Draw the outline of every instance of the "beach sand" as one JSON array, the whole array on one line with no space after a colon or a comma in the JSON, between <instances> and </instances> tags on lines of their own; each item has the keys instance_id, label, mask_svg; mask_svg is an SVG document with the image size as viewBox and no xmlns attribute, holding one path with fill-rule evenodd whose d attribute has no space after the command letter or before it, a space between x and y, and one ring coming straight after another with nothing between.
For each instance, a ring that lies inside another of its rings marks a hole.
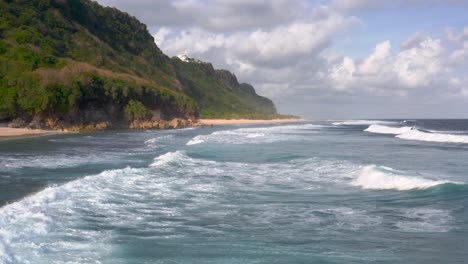
<instances>
[{"instance_id":1,"label":"beach sand","mask_svg":"<svg viewBox=\"0 0 468 264\"><path fill-rule=\"evenodd\" d=\"M206 125L229 125L250 124L261 124L282 123L286 123L303 122L306 120L302 119L281 119L261 120L239 119L199 119L200 122Z\"/></svg>"},{"instance_id":2,"label":"beach sand","mask_svg":"<svg viewBox=\"0 0 468 264\"><path fill-rule=\"evenodd\" d=\"M54 131L38 130L20 128L11 128L3 126L0 126L0 140L7 139L21 138L30 137L40 136L45 135L57 133L61 133L59 132Z\"/></svg>"}]
</instances>

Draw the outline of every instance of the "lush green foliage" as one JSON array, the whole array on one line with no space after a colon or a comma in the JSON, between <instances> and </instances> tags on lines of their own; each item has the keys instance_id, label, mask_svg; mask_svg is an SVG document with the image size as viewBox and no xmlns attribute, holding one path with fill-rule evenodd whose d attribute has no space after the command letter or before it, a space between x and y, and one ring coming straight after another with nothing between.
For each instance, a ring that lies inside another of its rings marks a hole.
<instances>
[{"instance_id":1,"label":"lush green foliage","mask_svg":"<svg viewBox=\"0 0 468 264\"><path fill-rule=\"evenodd\" d=\"M202 117L222 117L258 115L270 116L276 114L273 103L266 98L256 95L254 89L246 84L239 84L234 76L226 71L214 70L210 64L186 63L176 59L170 59L159 50L147 28L135 18L113 8L103 7L93 0L0 0L0 120L22 117L27 119L36 116L50 116L74 122L86 122L90 112L103 112L105 116L117 120L150 117L147 111L159 110L163 118L182 117L197 117L200 111Z\"/></svg>"},{"instance_id":2,"label":"lush green foliage","mask_svg":"<svg viewBox=\"0 0 468 264\"><path fill-rule=\"evenodd\" d=\"M215 70L210 63L184 62L177 58L173 58L173 64L176 68L177 76L182 83L186 93L197 101L201 107L200 117L205 118L253 118L273 116L277 113L274 105L271 100L256 94L252 86L245 84L239 84L236 77L230 72L223 70Z\"/></svg>"},{"instance_id":3,"label":"lush green foliage","mask_svg":"<svg viewBox=\"0 0 468 264\"><path fill-rule=\"evenodd\" d=\"M124 109L125 116L129 121L141 119L146 119L151 117L151 113L141 102L133 100L131 100Z\"/></svg>"}]
</instances>

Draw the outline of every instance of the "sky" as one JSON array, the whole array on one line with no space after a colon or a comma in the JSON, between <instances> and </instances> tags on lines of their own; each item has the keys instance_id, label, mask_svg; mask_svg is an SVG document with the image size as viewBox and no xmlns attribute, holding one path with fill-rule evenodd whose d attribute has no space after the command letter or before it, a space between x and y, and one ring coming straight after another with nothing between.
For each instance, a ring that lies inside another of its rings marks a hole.
<instances>
[{"instance_id":1,"label":"sky","mask_svg":"<svg viewBox=\"0 0 468 264\"><path fill-rule=\"evenodd\" d=\"M468 15L468 0L222 0L97 0L101 4L118 8L134 16L147 25L159 48L169 56L184 54L203 61L210 62L217 68L227 69L235 73L240 81L252 84L258 93L268 97L274 101L280 113L294 114L311 119L403 118L468 118Z\"/></svg>"}]
</instances>

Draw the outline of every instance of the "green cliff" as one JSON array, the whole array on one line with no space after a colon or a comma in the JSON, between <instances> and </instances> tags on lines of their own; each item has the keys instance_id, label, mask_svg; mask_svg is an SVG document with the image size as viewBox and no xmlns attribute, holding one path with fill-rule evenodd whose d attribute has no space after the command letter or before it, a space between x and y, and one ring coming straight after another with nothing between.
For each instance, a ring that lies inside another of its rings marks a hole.
<instances>
[{"instance_id":1,"label":"green cliff","mask_svg":"<svg viewBox=\"0 0 468 264\"><path fill-rule=\"evenodd\" d=\"M172 58L172 63L175 68L177 76L181 83L185 93L192 98L197 101L200 107L200 116L207 118L216 118L255 117L276 115L276 109L272 101L264 97L257 95L254 89L251 85L245 83L239 84L235 75L225 70L215 70L211 64L188 58L185 56L180 58L176 57Z\"/></svg>"},{"instance_id":2,"label":"green cliff","mask_svg":"<svg viewBox=\"0 0 468 264\"><path fill-rule=\"evenodd\" d=\"M238 83L235 75L223 70L215 70L209 63L187 62L166 56L156 45L146 26L133 17L114 8L104 7L90 0L0 0L0 120L12 120L18 117L35 126L44 125L44 120L53 120L54 127L58 122L63 126L80 125L101 122L125 126L135 120L160 118L169 120L173 118L194 119L201 117L246 117L271 116L276 114L276 109L270 100L257 95L251 85Z\"/></svg>"}]
</instances>

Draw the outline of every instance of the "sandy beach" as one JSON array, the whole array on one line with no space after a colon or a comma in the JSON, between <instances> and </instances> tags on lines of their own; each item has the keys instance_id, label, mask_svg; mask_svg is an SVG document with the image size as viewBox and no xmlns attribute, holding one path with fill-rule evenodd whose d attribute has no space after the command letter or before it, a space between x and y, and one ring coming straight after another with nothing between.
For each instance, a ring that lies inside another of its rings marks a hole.
<instances>
[{"instance_id":1,"label":"sandy beach","mask_svg":"<svg viewBox=\"0 0 468 264\"><path fill-rule=\"evenodd\" d=\"M302 119L280 119L262 120L240 119L199 119L200 122L206 125L229 125L250 124L261 124L282 123L286 123L303 122L306 120Z\"/></svg>"},{"instance_id":2,"label":"sandy beach","mask_svg":"<svg viewBox=\"0 0 468 264\"><path fill-rule=\"evenodd\" d=\"M56 133L58 133L54 131L38 130L27 129L23 128L11 128L3 126L1 126L0 129L0 140L7 139L21 138L28 137L32 137L46 135Z\"/></svg>"}]
</instances>

